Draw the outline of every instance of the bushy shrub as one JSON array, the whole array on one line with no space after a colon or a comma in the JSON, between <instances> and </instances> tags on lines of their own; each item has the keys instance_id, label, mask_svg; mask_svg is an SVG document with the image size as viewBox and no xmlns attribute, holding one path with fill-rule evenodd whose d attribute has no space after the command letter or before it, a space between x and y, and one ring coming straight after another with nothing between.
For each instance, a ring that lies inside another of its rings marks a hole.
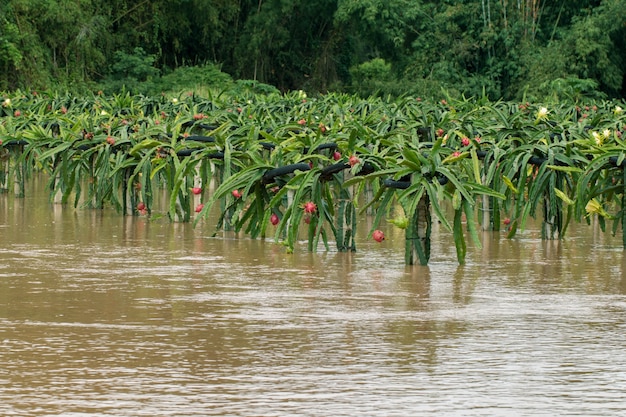
<instances>
[{"instance_id":1,"label":"bushy shrub","mask_svg":"<svg viewBox=\"0 0 626 417\"><path fill-rule=\"evenodd\" d=\"M263 94L267 95L272 94L277 94L281 92L275 87L271 85L263 83L253 80L237 80L233 89L234 93L244 93Z\"/></svg>"},{"instance_id":2,"label":"bushy shrub","mask_svg":"<svg viewBox=\"0 0 626 417\"><path fill-rule=\"evenodd\" d=\"M393 78L391 71L391 64L379 57L352 67L350 70L350 74L352 81L351 88L353 92L362 96L383 95L388 92L390 86L389 83Z\"/></svg>"},{"instance_id":3,"label":"bushy shrub","mask_svg":"<svg viewBox=\"0 0 626 417\"><path fill-rule=\"evenodd\" d=\"M598 90L599 83L592 79L580 79L576 77L569 77L567 78L558 78L541 84L539 91L542 95L543 101L553 102L566 101L576 103L584 101L605 99L607 95Z\"/></svg>"},{"instance_id":4,"label":"bushy shrub","mask_svg":"<svg viewBox=\"0 0 626 417\"><path fill-rule=\"evenodd\" d=\"M159 91L170 91L191 90L213 88L224 90L231 88L234 80L229 75L221 71L217 65L211 64L205 64L200 66L194 66L180 67L167 74L163 75L158 81L155 86Z\"/></svg>"},{"instance_id":5,"label":"bushy shrub","mask_svg":"<svg viewBox=\"0 0 626 417\"><path fill-rule=\"evenodd\" d=\"M132 53L127 53L123 51L117 51L114 56L115 62L111 65L110 74L106 77L98 84L98 88L112 93L116 93L125 90L134 94L145 93L149 93L153 84L153 79L159 76L160 71L154 67L155 56L146 54L142 47L135 47Z\"/></svg>"},{"instance_id":6,"label":"bushy shrub","mask_svg":"<svg viewBox=\"0 0 626 417\"><path fill-rule=\"evenodd\" d=\"M180 67L162 75L153 65L154 61L154 56L147 56L141 48L136 48L133 54L120 53L116 54L117 61L112 65L112 73L97 85L96 89L104 90L110 93L118 93L122 91L126 91L136 94L156 95L165 92L177 93L181 91L203 91L211 89L228 90L234 87L233 79L227 74L221 71L217 65L211 64L206 64L198 66L190 66Z\"/></svg>"}]
</instances>

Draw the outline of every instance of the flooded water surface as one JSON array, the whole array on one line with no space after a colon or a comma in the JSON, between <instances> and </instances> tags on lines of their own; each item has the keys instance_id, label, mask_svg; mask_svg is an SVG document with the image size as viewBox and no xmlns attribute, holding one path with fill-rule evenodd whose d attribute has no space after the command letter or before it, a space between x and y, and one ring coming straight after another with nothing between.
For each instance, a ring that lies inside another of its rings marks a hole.
<instances>
[{"instance_id":1,"label":"flooded water surface","mask_svg":"<svg viewBox=\"0 0 626 417\"><path fill-rule=\"evenodd\" d=\"M574 226L563 242L542 242L533 227L511 241L498 233L484 233L482 248L469 247L467 265L457 266L452 239L445 230L434 230L432 261L428 267L404 267L402 231L385 228L388 238L381 244L360 239L356 254L331 252L306 253L304 244L290 256L279 243L214 233L209 225L172 224L139 217L122 217L113 212L76 209L47 203L44 190L22 200L0 194L0 416L453 416L618 416L626 414L626 260L619 235L614 237L587 225ZM368 219L363 218L361 237L366 235Z\"/></svg>"}]
</instances>

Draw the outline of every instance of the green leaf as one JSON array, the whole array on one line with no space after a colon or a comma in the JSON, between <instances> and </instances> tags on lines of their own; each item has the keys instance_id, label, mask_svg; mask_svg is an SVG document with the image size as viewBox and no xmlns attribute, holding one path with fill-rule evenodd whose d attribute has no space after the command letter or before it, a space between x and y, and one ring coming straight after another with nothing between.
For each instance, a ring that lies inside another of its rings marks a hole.
<instances>
[{"instance_id":1,"label":"green leaf","mask_svg":"<svg viewBox=\"0 0 626 417\"><path fill-rule=\"evenodd\" d=\"M455 174L447 168L440 167L436 170L446 177L456 188L463 196L467 201L473 201L473 197L468 189L459 179Z\"/></svg>"},{"instance_id":2,"label":"green leaf","mask_svg":"<svg viewBox=\"0 0 626 417\"><path fill-rule=\"evenodd\" d=\"M441 223L448 231L452 231L452 227L446 217L442 208L439 203L437 190L433 184L427 181L424 181L424 185L430 199L430 203L433 210L437 217L441 222Z\"/></svg>"},{"instance_id":3,"label":"green leaf","mask_svg":"<svg viewBox=\"0 0 626 417\"><path fill-rule=\"evenodd\" d=\"M404 148L402 151L402 156L404 157L404 161L402 161L402 164L408 167L414 171L418 171L421 169L422 163L418 154L415 150L408 148Z\"/></svg>"},{"instance_id":4,"label":"green leaf","mask_svg":"<svg viewBox=\"0 0 626 417\"><path fill-rule=\"evenodd\" d=\"M481 172L479 160L476 152L475 148L472 148L470 152L472 160L473 171L474 175L475 181L477 184L481 184Z\"/></svg>"},{"instance_id":5,"label":"green leaf","mask_svg":"<svg viewBox=\"0 0 626 417\"><path fill-rule=\"evenodd\" d=\"M452 206L454 210L458 210L461 208L462 198L460 191L456 188L453 193L452 200Z\"/></svg>"},{"instance_id":6,"label":"green leaf","mask_svg":"<svg viewBox=\"0 0 626 417\"><path fill-rule=\"evenodd\" d=\"M56 145L39 154L38 157L41 160L45 160L61 152L64 152L73 145L72 144L71 142L63 142L61 143Z\"/></svg>"},{"instance_id":7,"label":"green leaf","mask_svg":"<svg viewBox=\"0 0 626 417\"><path fill-rule=\"evenodd\" d=\"M564 192L557 188L555 188L554 191L556 195L557 196L566 203L566 204L571 205L575 204L575 201L574 201L567 196Z\"/></svg>"},{"instance_id":8,"label":"green leaf","mask_svg":"<svg viewBox=\"0 0 626 417\"><path fill-rule=\"evenodd\" d=\"M474 217L475 215L473 205L467 201L463 201L462 206L465 213L467 228L471 238L478 249L482 248L482 246L478 233L476 225L476 221Z\"/></svg>"},{"instance_id":9,"label":"green leaf","mask_svg":"<svg viewBox=\"0 0 626 417\"><path fill-rule=\"evenodd\" d=\"M491 188L480 184L469 182L465 184L468 188L472 190L473 194L487 195L488 196L504 200L506 197L505 195L496 191Z\"/></svg>"},{"instance_id":10,"label":"green leaf","mask_svg":"<svg viewBox=\"0 0 626 417\"><path fill-rule=\"evenodd\" d=\"M550 165L546 165L546 168L552 169L553 170L562 172L571 173L575 172L578 173L583 172L583 170L577 167L564 166Z\"/></svg>"},{"instance_id":11,"label":"green leaf","mask_svg":"<svg viewBox=\"0 0 626 417\"><path fill-rule=\"evenodd\" d=\"M138 156L140 150L148 149L165 146L163 142L152 139L144 139L139 143L132 148L130 149L129 154L132 156Z\"/></svg>"},{"instance_id":12,"label":"green leaf","mask_svg":"<svg viewBox=\"0 0 626 417\"><path fill-rule=\"evenodd\" d=\"M461 160L467 158L469 154L468 152L462 152L457 154L453 153L449 155L440 162L443 164L447 164Z\"/></svg>"},{"instance_id":13,"label":"green leaf","mask_svg":"<svg viewBox=\"0 0 626 417\"><path fill-rule=\"evenodd\" d=\"M502 179L508 188L515 194L519 194L519 192L512 182L506 175L502 175Z\"/></svg>"},{"instance_id":14,"label":"green leaf","mask_svg":"<svg viewBox=\"0 0 626 417\"><path fill-rule=\"evenodd\" d=\"M465 264L466 250L466 244L462 228L462 214L464 210L460 209L455 210L453 229L453 234L457 256L457 260L460 265Z\"/></svg>"}]
</instances>

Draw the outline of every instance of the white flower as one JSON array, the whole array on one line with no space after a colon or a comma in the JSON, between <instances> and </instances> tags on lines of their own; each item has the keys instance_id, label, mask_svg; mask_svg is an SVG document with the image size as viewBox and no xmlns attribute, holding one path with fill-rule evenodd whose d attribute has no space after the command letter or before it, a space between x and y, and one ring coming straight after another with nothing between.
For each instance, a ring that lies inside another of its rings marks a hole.
<instances>
[{"instance_id":1,"label":"white flower","mask_svg":"<svg viewBox=\"0 0 626 417\"><path fill-rule=\"evenodd\" d=\"M303 99L307 97L306 93L302 90L299 90L298 92L299 98Z\"/></svg>"},{"instance_id":2,"label":"white flower","mask_svg":"<svg viewBox=\"0 0 626 417\"><path fill-rule=\"evenodd\" d=\"M598 145L602 145L603 139L603 137L597 132L593 131L592 134L593 137L596 144Z\"/></svg>"},{"instance_id":3,"label":"white flower","mask_svg":"<svg viewBox=\"0 0 626 417\"><path fill-rule=\"evenodd\" d=\"M611 132L610 129L606 128L608 129L604 129L602 135L605 138L603 139L607 139L611 136Z\"/></svg>"},{"instance_id":4,"label":"white flower","mask_svg":"<svg viewBox=\"0 0 626 417\"><path fill-rule=\"evenodd\" d=\"M178 99L176 98L172 98L172 102L173 104L177 104L178 103Z\"/></svg>"},{"instance_id":5,"label":"white flower","mask_svg":"<svg viewBox=\"0 0 626 417\"><path fill-rule=\"evenodd\" d=\"M102 110L100 114L102 116L106 116L108 113L104 110Z\"/></svg>"},{"instance_id":6,"label":"white flower","mask_svg":"<svg viewBox=\"0 0 626 417\"><path fill-rule=\"evenodd\" d=\"M617 115L622 113L623 111L623 110L620 106L616 106L614 109L614 114L616 114Z\"/></svg>"},{"instance_id":7,"label":"white flower","mask_svg":"<svg viewBox=\"0 0 626 417\"><path fill-rule=\"evenodd\" d=\"M7 107L11 106L11 100L8 98L4 100L2 105L3 107Z\"/></svg>"},{"instance_id":8,"label":"white flower","mask_svg":"<svg viewBox=\"0 0 626 417\"><path fill-rule=\"evenodd\" d=\"M541 107L538 112L537 114L537 118L539 119L543 119L547 117L548 111L549 110L545 107Z\"/></svg>"},{"instance_id":9,"label":"white flower","mask_svg":"<svg viewBox=\"0 0 626 417\"><path fill-rule=\"evenodd\" d=\"M610 219L613 218L602 206L603 205L594 198L589 201L586 205L585 209L588 214L589 215L596 214Z\"/></svg>"}]
</instances>

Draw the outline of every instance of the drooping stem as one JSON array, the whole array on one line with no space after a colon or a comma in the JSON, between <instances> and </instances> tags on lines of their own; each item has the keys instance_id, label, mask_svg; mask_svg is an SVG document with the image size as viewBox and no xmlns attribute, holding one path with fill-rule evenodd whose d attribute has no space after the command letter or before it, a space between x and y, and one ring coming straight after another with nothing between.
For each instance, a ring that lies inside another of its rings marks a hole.
<instances>
[{"instance_id":1,"label":"drooping stem","mask_svg":"<svg viewBox=\"0 0 626 417\"><path fill-rule=\"evenodd\" d=\"M542 239L549 240L557 239L561 238L563 219L562 207L558 200L554 191L556 184L556 179L552 176L550 179L550 186L548 190L546 190L544 197L544 214L542 226Z\"/></svg>"},{"instance_id":2,"label":"drooping stem","mask_svg":"<svg viewBox=\"0 0 626 417\"><path fill-rule=\"evenodd\" d=\"M464 237L462 225L463 209L462 205L457 209L455 209L454 221L453 226L453 234L457 256L458 263L461 265L465 263L466 249L465 237Z\"/></svg>"},{"instance_id":3,"label":"drooping stem","mask_svg":"<svg viewBox=\"0 0 626 417\"><path fill-rule=\"evenodd\" d=\"M351 193L349 189L341 189L339 195L339 200L337 216L337 233L336 237L337 245L338 252L356 251L355 235L356 225L356 210L354 206Z\"/></svg>"},{"instance_id":4,"label":"drooping stem","mask_svg":"<svg viewBox=\"0 0 626 417\"><path fill-rule=\"evenodd\" d=\"M430 200L428 194L424 193L417 205L414 213L408 213L409 220L409 224L406 231L405 256L405 265L413 265L419 260L420 265L427 265L430 257L430 239L432 224L430 212Z\"/></svg>"}]
</instances>

